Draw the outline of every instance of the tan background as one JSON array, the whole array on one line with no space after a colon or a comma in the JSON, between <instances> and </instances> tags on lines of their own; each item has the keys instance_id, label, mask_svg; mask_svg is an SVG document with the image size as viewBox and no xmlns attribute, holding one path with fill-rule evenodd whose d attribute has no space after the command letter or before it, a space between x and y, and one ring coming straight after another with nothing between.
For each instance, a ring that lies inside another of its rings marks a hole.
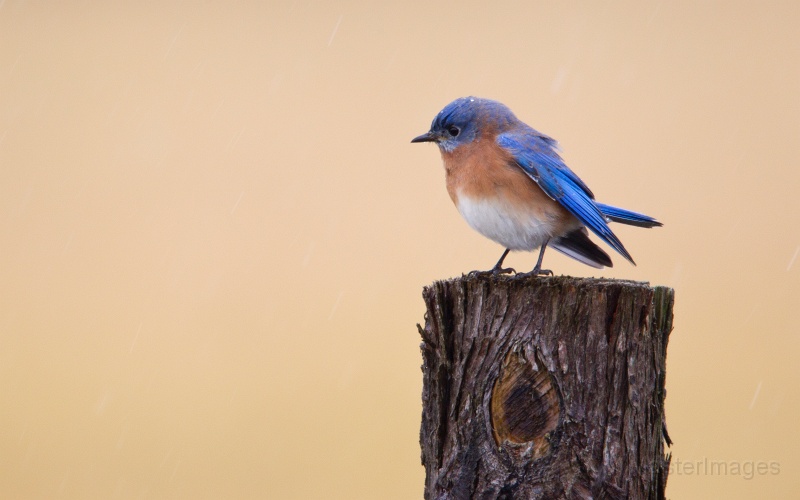
<instances>
[{"instance_id":1,"label":"tan background","mask_svg":"<svg viewBox=\"0 0 800 500\"><path fill-rule=\"evenodd\" d=\"M655 215L666 225L654 231L619 226L618 233L640 265L633 267L618 256L603 276L637 279L677 288L676 325L669 347L667 411L675 462L667 494L672 498L789 498L800 489L799 375L800 245L800 150L800 10L795 2L699 4L695 2L566 3L404 2L382 7L376 2L6 2L0 4L0 497L9 498L420 498L423 480L418 444L421 380L416 322L422 321L421 287L433 280L492 266L503 249L470 230L448 201L437 148L409 143L450 99L471 94L500 99L528 123L560 140L568 162L602 200ZM544 263L558 273L593 276L593 270L550 251ZM523 270L533 266L535 255L515 254L507 262ZM703 461L727 463L728 475L697 470ZM772 468L759 475L759 461Z\"/></svg>"}]
</instances>

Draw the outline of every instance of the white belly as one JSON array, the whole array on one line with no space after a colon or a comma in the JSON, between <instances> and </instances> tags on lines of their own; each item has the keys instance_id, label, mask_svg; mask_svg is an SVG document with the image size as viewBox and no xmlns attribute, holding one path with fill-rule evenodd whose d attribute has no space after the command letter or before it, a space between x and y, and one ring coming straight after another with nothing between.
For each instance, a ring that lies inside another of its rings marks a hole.
<instances>
[{"instance_id":1,"label":"white belly","mask_svg":"<svg viewBox=\"0 0 800 500\"><path fill-rule=\"evenodd\" d=\"M476 200L459 194L457 208L469 225L483 235L511 250L533 250L539 247L552 235L556 225L554 220L536 218L536 214L531 211L517 210L499 198Z\"/></svg>"}]
</instances>

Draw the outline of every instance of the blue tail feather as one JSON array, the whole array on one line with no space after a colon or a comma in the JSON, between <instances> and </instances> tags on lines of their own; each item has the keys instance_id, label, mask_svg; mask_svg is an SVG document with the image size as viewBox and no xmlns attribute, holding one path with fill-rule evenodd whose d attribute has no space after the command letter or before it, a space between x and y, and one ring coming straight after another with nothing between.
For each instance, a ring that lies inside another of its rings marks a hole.
<instances>
[{"instance_id":1,"label":"blue tail feather","mask_svg":"<svg viewBox=\"0 0 800 500\"><path fill-rule=\"evenodd\" d=\"M659 226L663 225L655 219L649 216L597 202L595 204L605 217L612 221L624 224L647 228Z\"/></svg>"}]
</instances>

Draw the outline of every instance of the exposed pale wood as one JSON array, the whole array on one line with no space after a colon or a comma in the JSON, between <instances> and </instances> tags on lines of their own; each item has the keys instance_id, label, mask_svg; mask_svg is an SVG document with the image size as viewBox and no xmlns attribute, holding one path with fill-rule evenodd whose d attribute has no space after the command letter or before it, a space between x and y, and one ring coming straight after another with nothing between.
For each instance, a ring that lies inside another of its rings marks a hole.
<instances>
[{"instance_id":1,"label":"exposed pale wood","mask_svg":"<svg viewBox=\"0 0 800 500\"><path fill-rule=\"evenodd\" d=\"M433 283L422 292L427 306L425 327L421 328L423 364L423 410L421 432L422 460L426 470L425 498L536 498L663 499L670 457L665 454L666 431L664 414L666 346L672 325L673 290L637 282L561 277L515 278L480 275Z\"/></svg>"}]
</instances>

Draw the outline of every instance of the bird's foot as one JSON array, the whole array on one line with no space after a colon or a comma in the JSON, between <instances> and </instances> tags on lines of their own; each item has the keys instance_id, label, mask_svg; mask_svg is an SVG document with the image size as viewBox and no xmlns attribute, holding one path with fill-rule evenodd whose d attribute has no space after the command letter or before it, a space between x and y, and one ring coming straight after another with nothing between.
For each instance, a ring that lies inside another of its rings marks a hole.
<instances>
[{"instance_id":1,"label":"bird's foot","mask_svg":"<svg viewBox=\"0 0 800 500\"><path fill-rule=\"evenodd\" d=\"M529 277L545 276L548 275L553 276L553 271L546 269L540 269L539 267L535 267L533 270L527 273L521 273L516 275L516 277L524 278Z\"/></svg>"},{"instance_id":2,"label":"bird's foot","mask_svg":"<svg viewBox=\"0 0 800 500\"><path fill-rule=\"evenodd\" d=\"M498 266L496 266L490 271L489 271L492 275L496 276L504 274L516 274L516 270L513 268L502 268Z\"/></svg>"},{"instance_id":3,"label":"bird's foot","mask_svg":"<svg viewBox=\"0 0 800 500\"><path fill-rule=\"evenodd\" d=\"M468 273L467 276L474 277L484 275L498 276L504 274L516 274L515 269L511 268L504 268L496 266L490 270L486 271L479 271L475 270Z\"/></svg>"}]
</instances>

